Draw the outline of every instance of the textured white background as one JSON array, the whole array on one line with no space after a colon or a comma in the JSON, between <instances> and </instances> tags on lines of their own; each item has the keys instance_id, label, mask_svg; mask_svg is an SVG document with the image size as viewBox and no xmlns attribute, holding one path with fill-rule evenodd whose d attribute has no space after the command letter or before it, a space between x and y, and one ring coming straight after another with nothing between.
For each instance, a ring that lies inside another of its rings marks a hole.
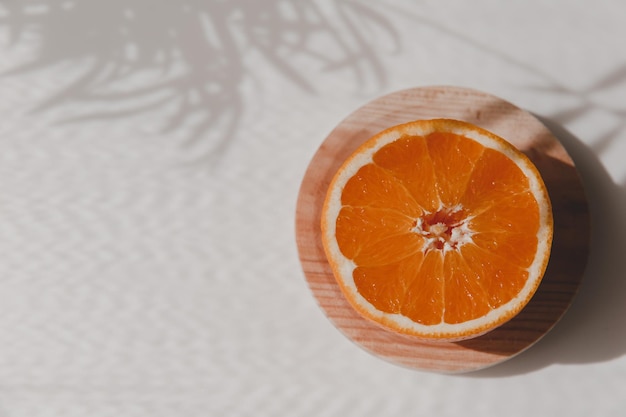
<instances>
[{"instance_id":1,"label":"textured white background","mask_svg":"<svg viewBox=\"0 0 626 417\"><path fill-rule=\"evenodd\" d=\"M69 416L395 416L399 415L622 416L626 405L626 256L626 163L626 2L620 0L424 1L147 0L0 0L0 417ZM536 346L508 362L475 374L449 376L404 369L373 357L344 338L324 316L308 290L298 261L294 238L294 210L300 179L317 146L340 120L371 99L402 88L440 84L466 86L500 96L543 118L558 134L577 163L589 193L594 225L591 259L580 294L564 319Z\"/></svg>"}]
</instances>

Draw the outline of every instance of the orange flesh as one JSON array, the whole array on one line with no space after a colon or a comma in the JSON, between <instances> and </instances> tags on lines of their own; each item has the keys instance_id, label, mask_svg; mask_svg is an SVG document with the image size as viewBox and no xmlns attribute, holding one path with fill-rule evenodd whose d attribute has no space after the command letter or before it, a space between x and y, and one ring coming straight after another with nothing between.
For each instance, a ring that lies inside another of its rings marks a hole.
<instances>
[{"instance_id":1,"label":"orange flesh","mask_svg":"<svg viewBox=\"0 0 626 417\"><path fill-rule=\"evenodd\" d=\"M527 269L533 259L537 246L537 233L539 226L538 204L529 189L529 181L514 162L499 152L485 147L474 140L449 133L436 132L424 137L404 137L386 145L374 154L372 163L365 165L346 183L341 198L342 208L337 219L336 236L340 251L357 265L353 275L358 292L380 311L401 314L421 324L458 323L479 317L512 299L522 288L528 276ZM469 239L455 241L453 235L464 228Z\"/></svg>"}]
</instances>

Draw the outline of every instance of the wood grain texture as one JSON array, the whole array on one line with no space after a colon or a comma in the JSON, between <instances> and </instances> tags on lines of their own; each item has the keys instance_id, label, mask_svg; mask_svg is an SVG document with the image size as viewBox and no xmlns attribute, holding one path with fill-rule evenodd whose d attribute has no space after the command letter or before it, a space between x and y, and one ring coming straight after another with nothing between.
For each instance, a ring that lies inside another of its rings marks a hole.
<instances>
[{"instance_id":1,"label":"wood grain texture","mask_svg":"<svg viewBox=\"0 0 626 417\"><path fill-rule=\"evenodd\" d=\"M303 271L313 295L332 323L347 337L371 353L396 364L417 369L441 372L467 372L496 364L508 359L533 345L555 325L570 305L582 279L588 256L590 231L588 206L583 187L573 162L556 137L533 115L499 98L474 90L455 87L426 87L404 90L381 97L365 105L343 120L323 142L311 161L302 182L296 208L296 239ZM329 183L342 162L363 142L385 128L413 120L445 117L463 120L487 129L511 142L533 161L541 173L552 199L555 229L550 263L540 286L532 300L515 318L483 336L459 342L427 342L389 331L361 317L345 300L326 260L321 241L320 228L321 209Z\"/></svg>"}]
</instances>

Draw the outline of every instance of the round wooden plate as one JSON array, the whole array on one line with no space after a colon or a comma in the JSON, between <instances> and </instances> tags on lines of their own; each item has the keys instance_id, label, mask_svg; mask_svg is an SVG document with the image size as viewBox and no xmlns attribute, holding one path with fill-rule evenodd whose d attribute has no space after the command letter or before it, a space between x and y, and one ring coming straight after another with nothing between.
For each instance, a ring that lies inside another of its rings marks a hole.
<instances>
[{"instance_id":1,"label":"round wooden plate","mask_svg":"<svg viewBox=\"0 0 626 417\"><path fill-rule=\"evenodd\" d=\"M572 160L563 146L539 120L529 113L499 98L478 91L455 87L425 87L399 91L379 98L363 106L340 123L324 141L310 163L302 182L296 208L296 236L300 259L310 289L328 318L343 334L369 352L393 363L412 368L441 372L464 372L476 370L502 362L530 347L552 328L570 306L581 281L587 260L589 245L589 211L582 184ZM541 285L531 301L515 318L483 336L459 342L427 342L389 331L361 317L345 300L326 260L321 241L320 230L321 209L329 183L340 165L362 142L388 127L415 119L450 118L466 121L482 127L506 139L523 151L534 163L541 173L552 200L554 219L554 239L550 261Z\"/></svg>"}]
</instances>

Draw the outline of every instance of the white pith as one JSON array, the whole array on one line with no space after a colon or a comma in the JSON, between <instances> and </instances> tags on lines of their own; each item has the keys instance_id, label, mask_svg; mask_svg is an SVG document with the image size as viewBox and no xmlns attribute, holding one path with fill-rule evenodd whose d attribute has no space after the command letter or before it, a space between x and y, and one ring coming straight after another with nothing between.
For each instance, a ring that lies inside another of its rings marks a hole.
<instances>
[{"instance_id":1,"label":"white pith","mask_svg":"<svg viewBox=\"0 0 626 417\"><path fill-rule=\"evenodd\" d=\"M451 250L459 250L463 245L473 242L472 237L474 233L469 226L471 218L466 217L456 224L452 226L450 236L448 236L443 232L448 229L448 225L444 223L426 224L424 218L434 213L425 212L424 214L416 219L416 225L410 230L425 238L425 243L422 248L422 252L426 252L430 250L441 250L444 254ZM461 211L464 208L460 205L450 208L441 207L439 211L444 210L451 214Z\"/></svg>"},{"instance_id":2,"label":"white pith","mask_svg":"<svg viewBox=\"0 0 626 417\"><path fill-rule=\"evenodd\" d=\"M327 255L337 264L338 274L337 278L341 283L344 291L366 311L365 315L378 322L393 322L395 326L406 330L406 333L427 337L452 336L479 328L487 328L511 311L519 311L521 303L525 304L530 299L542 277L550 250L552 232L551 227L551 214L549 200L541 179L532 165L520 161L519 154L508 146L488 136L475 131L462 128L450 131L470 138L488 148L494 149L509 157L523 172L530 182L530 190L539 203L540 226L537 234L538 246L535 259L528 268L529 278L520 293L510 301L481 317L458 324L441 323L433 325L425 325L417 323L403 315L386 313L377 309L358 292L353 279L354 263L342 254L334 237L336 233L335 221L341 209L341 193L346 183L363 166L372 162L373 155L385 145L405 135L422 136L432 133L433 129L429 124L409 124L404 131L387 131L378 136L374 144L353 157L335 177L333 187L327 197L325 223L325 242ZM464 245L472 242L471 218L466 218L453 228L449 239L444 241L441 249L444 253L451 250L457 250ZM427 243L422 250L434 250L437 236L429 236L424 227L422 218L417 218L413 231L426 237Z\"/></svg>"}]
</instances>

